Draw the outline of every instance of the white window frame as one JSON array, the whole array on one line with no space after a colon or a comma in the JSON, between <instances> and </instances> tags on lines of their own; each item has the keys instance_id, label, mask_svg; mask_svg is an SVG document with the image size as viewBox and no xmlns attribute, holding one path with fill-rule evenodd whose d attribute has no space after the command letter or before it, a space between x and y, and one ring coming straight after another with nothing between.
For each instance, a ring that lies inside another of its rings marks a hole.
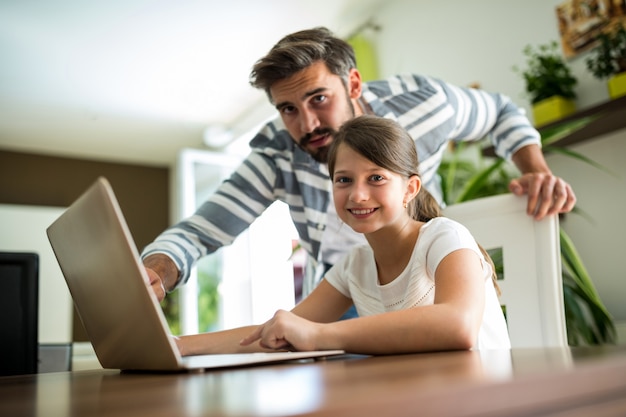
<instances>
[{"instance_id":1,"label":"white window frame","mask_svg":"<svg viewBox=\"0 0 626 417\"><path fill-rule=\"evenodd\" d=\"M222 257L223 273L219 287L219 301L220 307L218 329L223 329L262 322L270 318L277 309L292 309L295 303L293 275L293 265L290 259L292 244L292 239L297 239L297 234L289 216L287 205L277 201L271 206L243 233L230 245L219 250L217 255ZM219 183L228 177L244 158L238 156L195 149L185 149L180 152L177 161L174 200L174 221L190 216L202 202L205 196L199 198L197 190L203 179L197 178L196 169L197 164L204 164L219 171ZM193 268L188 282L179 289L181 335L198 333L198 294L197 269ZM214 188L219 184L210 184Z\"/></svg>"}]
</instances>

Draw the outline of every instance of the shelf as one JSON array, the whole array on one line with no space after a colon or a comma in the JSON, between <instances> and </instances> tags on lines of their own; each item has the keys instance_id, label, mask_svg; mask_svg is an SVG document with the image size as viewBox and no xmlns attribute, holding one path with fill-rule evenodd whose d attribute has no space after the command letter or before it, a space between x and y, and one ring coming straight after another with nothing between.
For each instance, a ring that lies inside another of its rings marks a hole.
<instances>
[{"instance_id":1,"label":"shelf","mask_svg":"<svg viewBox=\"0 0 626 417\"><path fill-rule=\"evenodd\" d=\"M602 135L607 134L626 127L626 95L576 112L571 115L552 123L545 125L537 129L541 133L564 124L592 116L596 116L589 124L555 142L554 145L561 146L568 146L586 141ZM493 147L488 147L483 150L483 156L496 156Z\"/></svg>"}]
</instances>

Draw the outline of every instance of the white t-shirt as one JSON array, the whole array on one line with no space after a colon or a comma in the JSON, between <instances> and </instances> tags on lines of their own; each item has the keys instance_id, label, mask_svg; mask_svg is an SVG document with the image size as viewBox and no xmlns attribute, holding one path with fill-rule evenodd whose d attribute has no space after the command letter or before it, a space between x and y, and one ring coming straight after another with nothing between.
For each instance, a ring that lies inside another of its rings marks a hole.
<instances>
[{"instance_id":1,"label":"white t-shirt","mask_svg":"<svg viewBox=\"0 0 626 417\"><path fill-rule=\"evenodd\" d=\"M442 259L453 251L463 248L474 250L482 260L485 289L485 307L482 323L474 349L491 349L510 348L510 341L504 317L491 276L492 271L490 266L485 260L475 240L467 228L457 222L444 217L436 217L422 226L408 265L401 274L388 284L380 285L378 281L375 262L372 250L368 245L355 248L344 258L326 273L325 279L340 292L353 300L360 317L433 304L435 292L435 271Z\"/></svg>"}]
</instances>

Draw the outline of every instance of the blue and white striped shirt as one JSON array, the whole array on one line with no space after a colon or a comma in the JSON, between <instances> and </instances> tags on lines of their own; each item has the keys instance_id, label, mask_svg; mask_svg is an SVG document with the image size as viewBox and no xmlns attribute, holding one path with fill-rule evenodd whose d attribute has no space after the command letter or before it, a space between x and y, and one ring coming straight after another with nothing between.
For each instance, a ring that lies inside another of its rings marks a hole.
<instances>
[{"instance_id":1,"label":"blue and white striped shirt","mask_svg":"<svg viewBox=\"0 0 626 417\"><path fill-rule=\"evenodd\" d=\"M263 128L250 142L251 152L238 168L192 216L167 229L142 251L143 258L155 253L164 253L172 259L180 271L179 283L185 282L195 261L223 246L228 245L276 200L284 201L288 206L302 246L315 261L324 262L320 248L327 221L327 212L332 188L326 165L319 163L296 145L278 117ZM508 159L521 147L531 144L541 145L539 133L532 127L524 113L505 96L474 89L457 87L429 77L414 75L403 75L363 84L362 103L374 114L395 120L407 130L415 140L420 162L419 171L424 185L441 203L441 192L437 171L449 141L466 141L477 140L489 135L498 155ZM346 244L345 252L352 249Z\"/></svg>"}]
</instances>

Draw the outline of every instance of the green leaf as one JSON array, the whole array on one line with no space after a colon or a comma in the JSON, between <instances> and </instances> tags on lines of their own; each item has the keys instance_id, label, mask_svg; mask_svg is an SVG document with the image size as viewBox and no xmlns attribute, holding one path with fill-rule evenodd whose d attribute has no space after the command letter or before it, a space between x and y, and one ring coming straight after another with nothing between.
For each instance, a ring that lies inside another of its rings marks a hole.
<instances>
[{"instance_id":1,"label":"green leaf","mask_svg":"<svg viewBox=\"0 0 626 417\"><path fill-rule=\"evenodd\" d=\"M588 335L584 335L587 343L615 343L616 337L616 331L613 320L610 314L603 304L587 271L583 264L579 255L569 237L563 230L560 231L561 251L563 266L565 269L563 277L567 276L570 281L574 283L572 286L580 300L584 302L588 312L591 316L591 320L587 319L589 329L594 332L594 336L589 340Z\"/></svg>"},{"instance_id":2,"label":"green leaf","mask_svg":"<svg viewBox=\"0 0 626 417\"><path fill-rule=\"evenodd\" d=\"M587 271L582 262L580 256L574 246L570 238L562 228L560 234L561 255L565 265L568 267L572 274L572 277L583 292L587 299L603 311L607 317L610 315L603 305Z\"/></svg>"},{"instance_id":3,"label":"green leaf","mask_svg":"<svg viewBox=\"0 0 626 417\"><path fill-rule=\"evenodd\" d=\"M590 326L586 324L588 320L583 308L584 304L580 301L577 292L577 285L572 282L568 283L567 276L565 273L563 276L564 280L563 292L564 296L564 306L566 321L566 327L568 344L574 346L579 345L584 342L588 344L594 344L596 340Z\"/></svg>"},{"instance_id":4,"label":"green leaf","mask_svg":"<svg viewBox=\"0 0 626 417\"><path fill-rule=\"evenodd\" d=\"M586 163L616 178L620 177L607 168L593 160L577 152L562 147L554 146L548 146L543 148L545 153L550 152L559 153L568 156L572 158L577 159L582 162Z\"/></svg>"},{"instance_id":5,"label":"green leaf","mask_svg":"<svg viewBox=\"0 0 626 417\"><path fill-rule=\"evenodd\" d=\"M563 123L560 123L552 127L541 129L541 141L544 146L552 144L577 131L585 127L600 117L599 115L595 115Z\"/></svg>"},{"instance_id":6,"label":"green leaf","mask_svg":"<svg viewBox=\"0 0 626 417\"><path fill-rule=\"evenodd\" d=\"M499 159L490 166L483 170L478 172L465 184L456 200L457 203L474 199L484 195L480 193L488 184L491 174L501 167L505 160Z\"/></svg>"}]
</instances>

